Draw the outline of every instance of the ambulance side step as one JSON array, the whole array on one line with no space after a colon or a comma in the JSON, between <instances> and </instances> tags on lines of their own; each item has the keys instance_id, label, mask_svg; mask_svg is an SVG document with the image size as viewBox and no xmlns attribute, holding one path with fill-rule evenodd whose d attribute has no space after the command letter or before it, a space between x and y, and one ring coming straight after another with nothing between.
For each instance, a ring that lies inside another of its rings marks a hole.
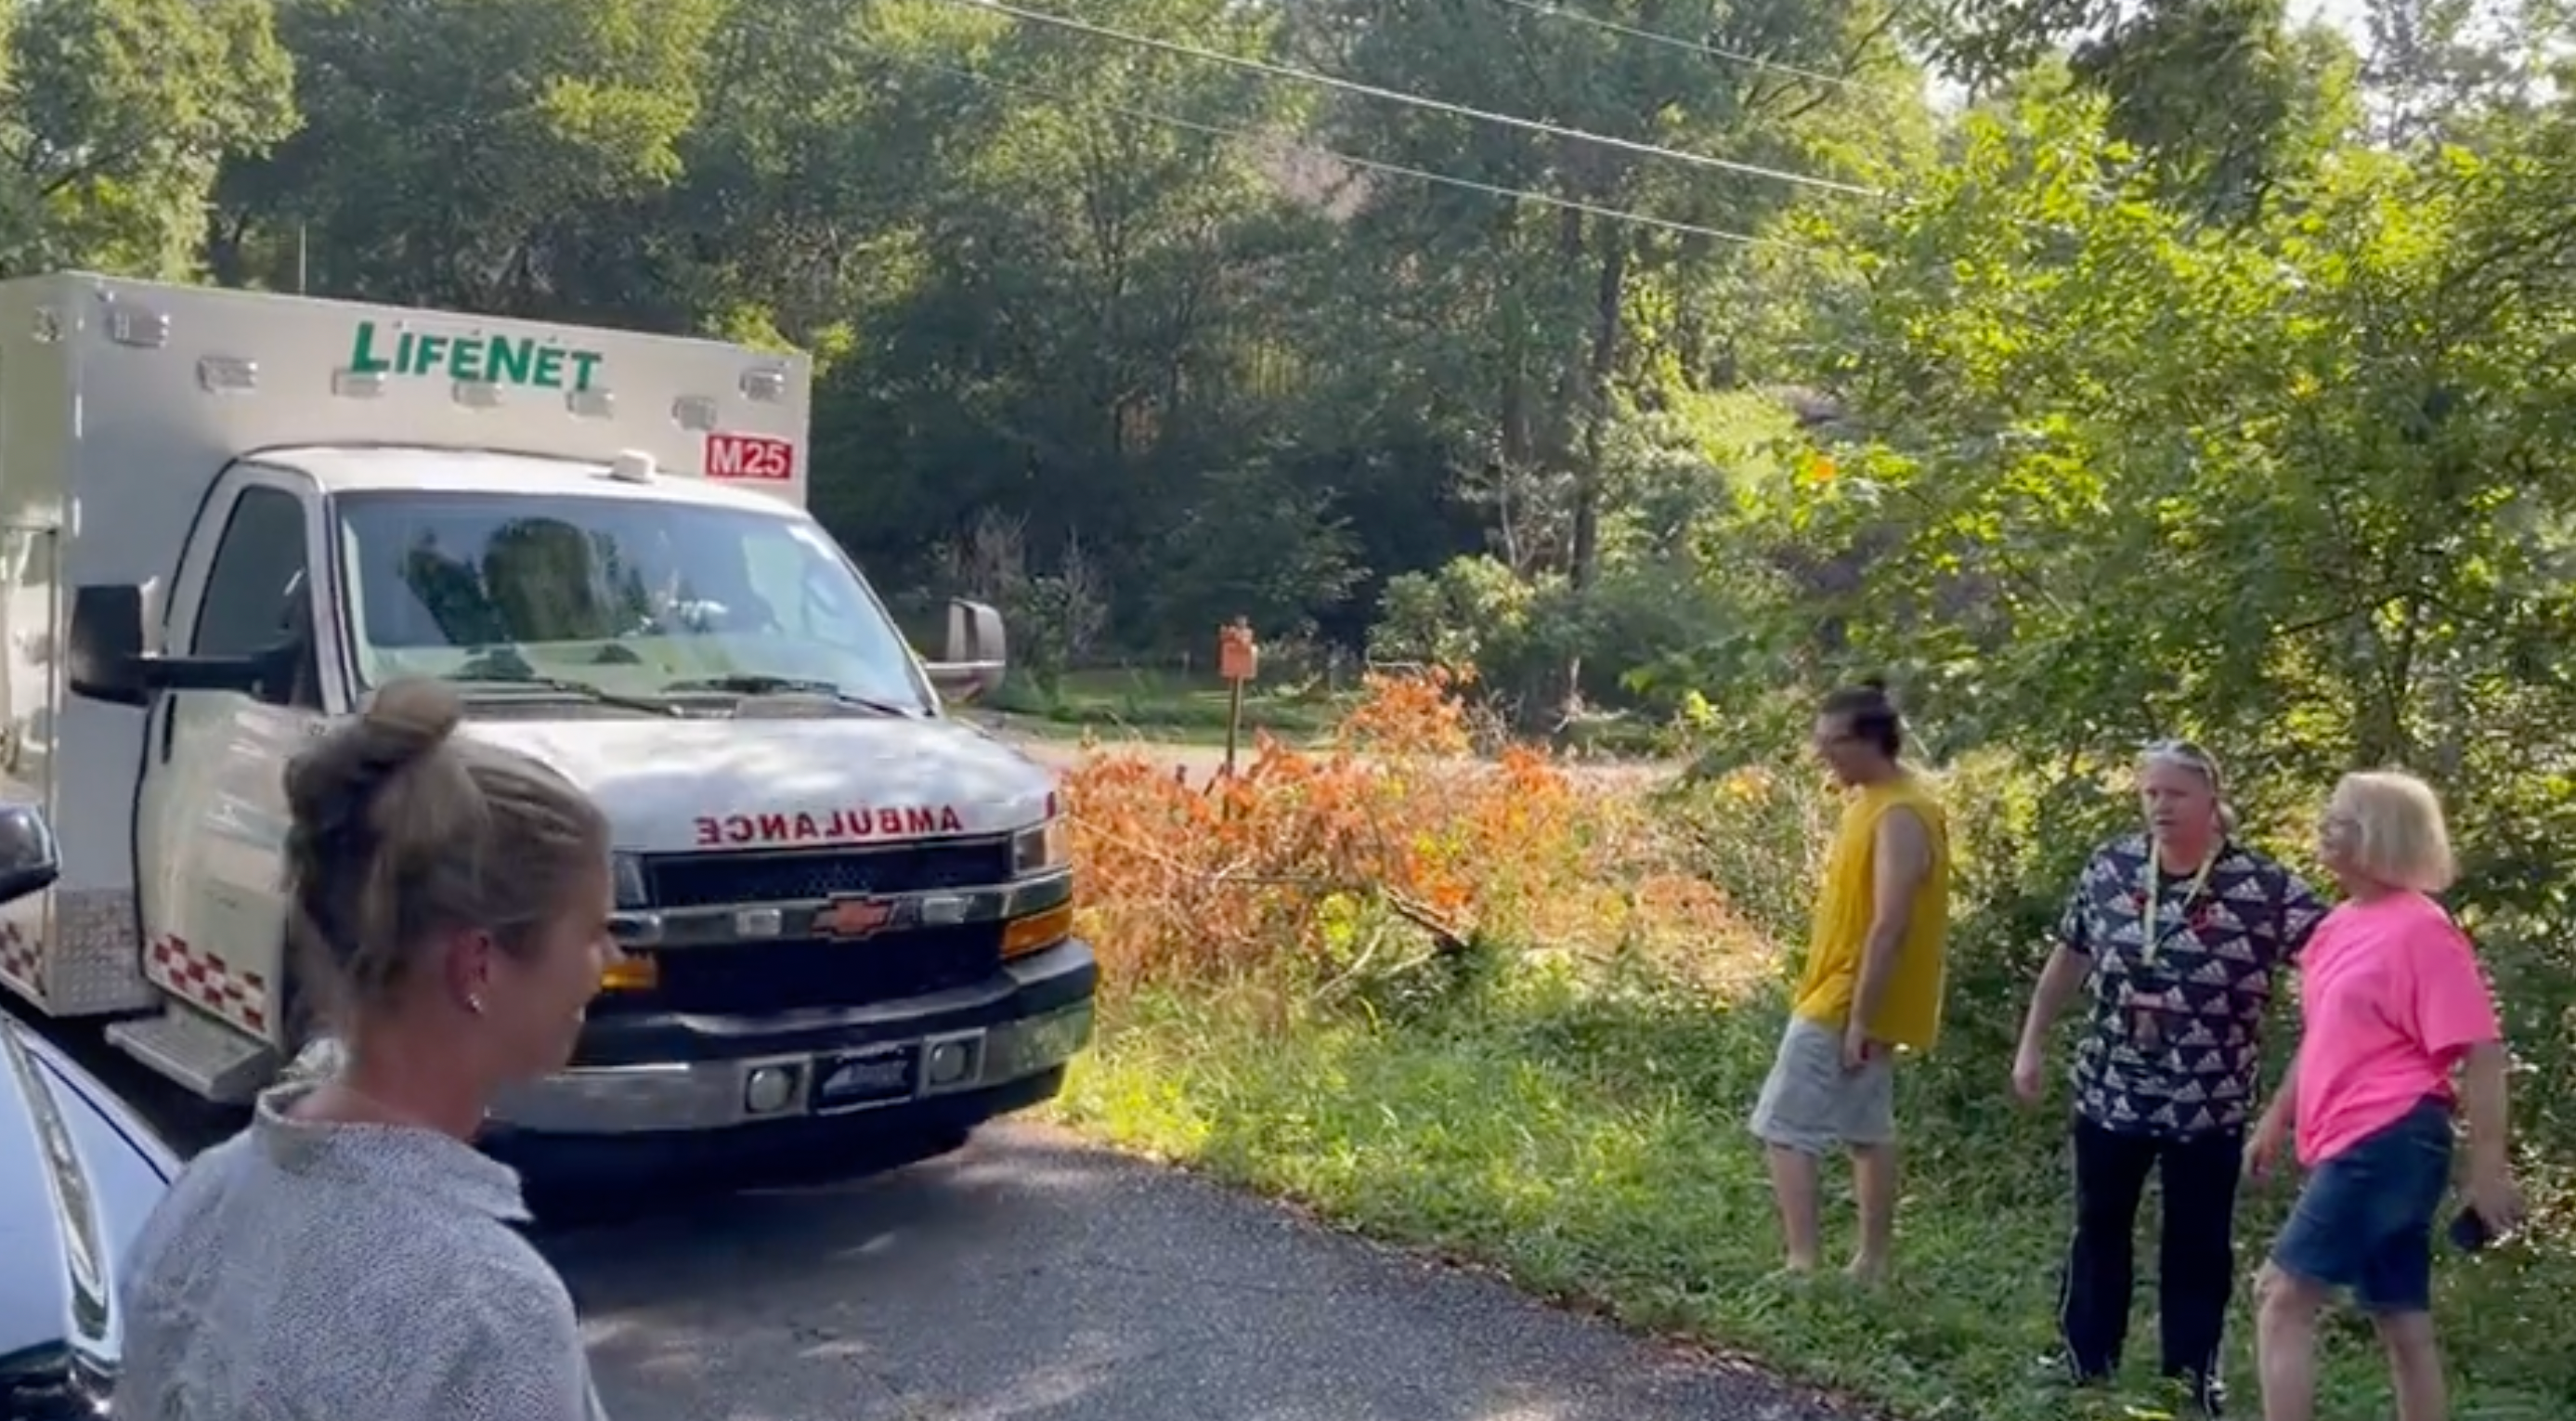
<instances>
[{"instance_id":1,"label":"ambulance side step","mask_svg":"<svg viewBox=\"0 0 2576 1421\"><path fill-rule=\"evenodd\" d=\"M277 1055L265 1042L247 1036L209 1016L182 1005L169 1004L159 1016L115 1022L105 1029L106 1039L157 1072L180 1083L203 1098L225 1104L246 1104L275 1077L279 1066Z\"/></svg>"}]
</instances>

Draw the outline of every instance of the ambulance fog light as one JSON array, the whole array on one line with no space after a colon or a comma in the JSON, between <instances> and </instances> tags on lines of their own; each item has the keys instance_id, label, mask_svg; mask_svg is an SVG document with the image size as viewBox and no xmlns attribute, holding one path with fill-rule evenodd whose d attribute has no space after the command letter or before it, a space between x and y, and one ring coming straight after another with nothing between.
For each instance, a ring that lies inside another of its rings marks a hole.
<instances>
[{"instance_id":1,"label":"ambulance fog light","mask_svg":"<svg viewBox=\"0 0 2576 1421\"><path fill-rule=\"evenodd\" d=\"M924 1083L933 1090L966 1083L976 1075L980 1052L978 1042L970 1037L933 1041L926 1050L923 1071Z\"/></svg>"},{"instance_id":2,"label":"ambulance fog light","mask_svg":"<svg viewBox=\"0 0 2576 1421\"><path fill-rule=\"evenodd\" d=\"M793 1067L772 1065L755 1068L747 1077L744 1093L744 1105L748 1113L756 1115L774 1114L786 1108L794 1099L799 1075Z\"/></svg>"}]
</instances>

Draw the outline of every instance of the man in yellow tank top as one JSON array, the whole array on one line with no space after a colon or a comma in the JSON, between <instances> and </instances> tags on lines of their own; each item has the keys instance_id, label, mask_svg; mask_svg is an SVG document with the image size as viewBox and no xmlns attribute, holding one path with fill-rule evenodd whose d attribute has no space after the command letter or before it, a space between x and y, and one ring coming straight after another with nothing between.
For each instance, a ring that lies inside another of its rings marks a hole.
<instances>
[{"instance_id":1,"label":"man in yellow tank top","mask_svg":"<svg viewBox=\"0 0 2576 1421\"><path fill-rule=\"evenodd\" d=\"M1750 1124L1766 1146L1791 1271L1811 1272L1819 1262L1819 1160L1834 1149L1848 1150L1853 1161L1861 1240L1847 1271L1862 1281L1877 1282L1888 1268L1898 1184L1893 1079L1898 1054L1927 1052L1939 1033L1944 982L1950 858L1945 815L1932 793L1899 761L1903 734L1900 716L1880 683L1872 681L1827 696L1816 722L1814 748L1850 795L1824 867L1807 955L1792 997L1792 1013Z\"/></svg>"}]
</instances>

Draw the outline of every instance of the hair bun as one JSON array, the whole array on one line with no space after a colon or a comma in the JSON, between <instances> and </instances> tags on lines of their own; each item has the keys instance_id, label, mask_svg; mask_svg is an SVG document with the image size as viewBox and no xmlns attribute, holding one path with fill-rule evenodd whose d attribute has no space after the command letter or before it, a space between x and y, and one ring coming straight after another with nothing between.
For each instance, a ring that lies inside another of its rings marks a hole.
<instances>
[{"instance_id":1,"label":"hair bun","mask_svg":"<svg viewBox=\"0 0 2576 1421\"><path fill-rule=\"evenodd\" d=\"M341 723L291 759L283 778L293 829L291 836L314 853L365 852L374 837L369 827L369 810L387 783L441 747L462 719L463 703L450 687L434 680L407 677L382 686L359 717Z\"/></svg>"},{"instance_id":2,"label":"hair bun","mask_svg":"<svg viewBox=\"0 0 2576 1421\"><path fill-rule=\"evenodd\" d=\"M388 683L379 689L361 716L360 724L369 742L370 760L381 761L389 773L439 748L463 719L463 702L450 687L439 681L425 678L405 678Z\"/></svg>"}]
</instances>

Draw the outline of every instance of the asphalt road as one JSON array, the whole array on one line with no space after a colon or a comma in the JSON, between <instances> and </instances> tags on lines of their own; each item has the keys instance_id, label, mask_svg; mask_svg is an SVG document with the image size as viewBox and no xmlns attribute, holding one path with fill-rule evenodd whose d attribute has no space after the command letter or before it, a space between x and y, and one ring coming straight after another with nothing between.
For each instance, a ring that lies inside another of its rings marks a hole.
<instances>
[{"instance_id":1,"label":"asphalt road","mask_svg":"<svg viewBox=\"0 0 2576 1421\"><path fill-rule=\"evenodd\" d=\"M991 1125L960 1153L845 1185L681 1198L626 1220L541 1235L581 1304L602 1396L615 1421L1821 1421L1844 1415L1749 1368L1700 1359L1528 1299L1503 1284L1334 1233L1285 1210L1032 1124ZM233 1127L83 1033L46 1029L190 1152Z\"/></svg>"},{"instance_id":2,"label":"asphalt road","mask_svg":"<svg viewBox=\"0 0 2576 1421\"><path fill-rule=\"evenodd\" d=\"M604 1401L617 1421L1482 1421L1819 1421L1831 1413L1748 1371L1698 1362L1526 1299L1504 1286L1329 1233L1268 1205L1029 1126L1000 1126L958 1154L850 1187L704 1201L650 1220L554 1239L548 1244L585 1313Z\"/></svg>"}]
</instances>

